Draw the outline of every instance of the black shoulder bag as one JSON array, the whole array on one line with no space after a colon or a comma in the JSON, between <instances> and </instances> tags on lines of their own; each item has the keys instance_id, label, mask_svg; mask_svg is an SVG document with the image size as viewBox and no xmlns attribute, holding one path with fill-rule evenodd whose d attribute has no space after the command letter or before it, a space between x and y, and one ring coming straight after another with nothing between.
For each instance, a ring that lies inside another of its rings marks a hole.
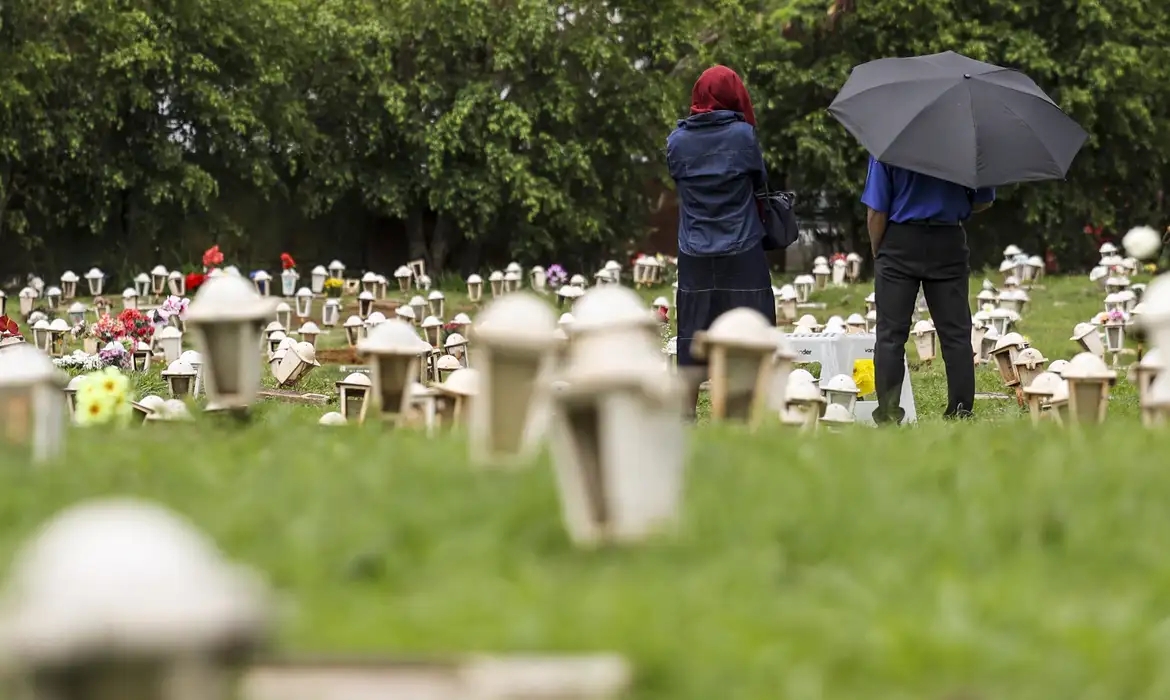
<instances>
[{"instance_id":1,"label":"black shoulder bag","mask_svg":"<svg viewBox=\"0 0 1170 700\"><path fill-rule=\"evenodd\" d=\"M756 194L765 231L765 235L762 242L764 250L768 251L785 249L794 243L799 238L798 223L794 212L795 193L778 191L770 192L765 190Z\"/></svg>"}]
</instances>

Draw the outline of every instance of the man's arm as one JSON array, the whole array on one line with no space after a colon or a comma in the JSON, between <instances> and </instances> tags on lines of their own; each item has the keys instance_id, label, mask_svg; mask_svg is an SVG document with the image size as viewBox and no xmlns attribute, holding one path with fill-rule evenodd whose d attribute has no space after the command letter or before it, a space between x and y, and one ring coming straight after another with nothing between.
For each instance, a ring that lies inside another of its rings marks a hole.
<instances>
[{"instance_id":1,"label":"man's arm","mask_svg":"<svg viewBox=\"0 0 1170 700\"><path fill-rule=\"evenodd\" d=\"M867 212L867 227L872 251L875 257L882 241L885 232L888 225L888 214L868 207Z\"/></svg>"},{"instance_id":2,"label":"man's arm","mask_svg":"<svg viewBox=\"0 0 1170 700\"><path fill-rule=\"evenodd\" d=\"M889 174L883 165L871 156L864 190L860 201L867 206L867 225L872 251L875 257L882 241L888 222L892 198L892 184Z\"/></svg>"}]
</instances>

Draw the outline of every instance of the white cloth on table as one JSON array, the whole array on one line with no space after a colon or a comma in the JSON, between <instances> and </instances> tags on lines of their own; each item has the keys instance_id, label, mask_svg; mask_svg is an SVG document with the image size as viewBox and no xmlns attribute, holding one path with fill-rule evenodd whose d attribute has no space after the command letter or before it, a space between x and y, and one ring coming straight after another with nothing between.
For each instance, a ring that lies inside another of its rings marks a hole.
<instances>
[{"instance_id":1,"label":"white cloth on table","mask_svg":"<svg viewBox=\"0 0 1170 700\"><path fill-rule=\"evenodd\" d=\"M854 360L873 359L876 336L872 333L854 334L805 334L799 335L788 333L786 337L798 363L819 363L821 367L820 380L826 381L840 373L852 376ZM904 359L905 371L901 392L900 405L905 412L904 422L916 422L916 412L908 364ZM858 401L855 407L855 418L861 422L873 423L872 412L877 406L877 401Z\"/></svg>"}]
</instances>

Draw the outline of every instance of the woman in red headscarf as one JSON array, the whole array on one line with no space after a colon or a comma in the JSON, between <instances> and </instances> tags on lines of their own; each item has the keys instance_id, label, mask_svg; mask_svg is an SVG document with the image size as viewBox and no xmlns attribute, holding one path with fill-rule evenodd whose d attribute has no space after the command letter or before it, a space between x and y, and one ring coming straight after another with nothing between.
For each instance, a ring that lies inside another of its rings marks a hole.
<instances>
[{"instance_id":1,"label":"woman in red headscarf","mask_svg":"<svg viewBox=\"0 0 1170 700\"><path fill-rule=\"evenodd\" d=\"M775 326L775 305L767 260L762 243L765 232L754 194L766 186L765 168L755 129L756 121L749 94L738 74L723 65L707 69L693 86L690 116L680 121L667 140L667 162L676 186L679 209L677 318L678 332L676 344L678 364L684 369L690 391L688 408L693 419L699 385L706 377L705 360L691 354L691 345L695 332L707 330L715 319L732 308L754 308ZM729 387L728 401L733 408L745 401L754 387L748 384Z\"/></svg>"}]
</instances>

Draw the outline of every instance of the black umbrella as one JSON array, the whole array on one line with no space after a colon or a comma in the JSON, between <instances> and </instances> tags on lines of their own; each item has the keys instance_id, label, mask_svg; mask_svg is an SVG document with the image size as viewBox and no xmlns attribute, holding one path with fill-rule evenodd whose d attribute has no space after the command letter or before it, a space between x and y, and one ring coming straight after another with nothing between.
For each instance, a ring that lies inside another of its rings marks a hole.
<instances>
[{"instance_id":1,"label":"black umbrella","mask_svg":"<svg viewBox=\"0 0 1170 700\"><path fill-rule=\"evenodd\" d=\"M1063 178L1088 134L1068 116L1025 74L948 52L909 58L886 58L856 66L828 110L878 161L974 188L1021 182Z\"/></svg>"}]
</instances>

